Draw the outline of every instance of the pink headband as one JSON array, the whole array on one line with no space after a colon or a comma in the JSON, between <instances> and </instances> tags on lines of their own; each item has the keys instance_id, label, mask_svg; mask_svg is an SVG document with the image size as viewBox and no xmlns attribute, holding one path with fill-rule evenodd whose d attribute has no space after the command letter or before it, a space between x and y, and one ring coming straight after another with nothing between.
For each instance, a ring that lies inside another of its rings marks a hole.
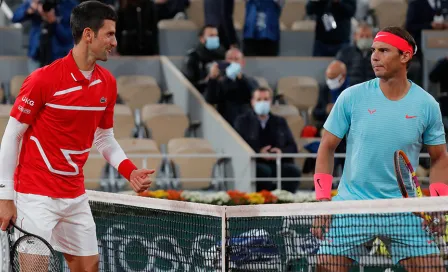
<instances>
[{"instance_id":1,"label":"pink headband","mask_svg":"<svg viewBox=\"0 0 448 272\"><path fill-rule=\"evenodd\" d=\"M374 42L378 41L379 42L383 42L395 47L400 50L404 52L410 52L412 56L415 53L413 48L412 47L407 41L400 37L391 33L387 32L378 32L378 33L374 39Z\"/></svg>"}]
</instances>

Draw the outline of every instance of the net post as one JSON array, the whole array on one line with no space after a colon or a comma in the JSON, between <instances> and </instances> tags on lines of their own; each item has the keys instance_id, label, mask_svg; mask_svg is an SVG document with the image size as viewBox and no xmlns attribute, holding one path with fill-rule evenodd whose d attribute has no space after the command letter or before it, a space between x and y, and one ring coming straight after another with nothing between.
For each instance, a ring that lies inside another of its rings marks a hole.
<instances>
[{"instance_id":1,"label":"net post","mask_svg":"<svg viewBox=\"0 0 448 272\"><path fill-rule=\"evenodd\" d=\"M226 272L226 259L227 261L226 254L226 247L227 227L227 222L226 211L226 207L222 207L222 216L221 235L221 270L222 272Z\"/></svg>"}]
</instances>

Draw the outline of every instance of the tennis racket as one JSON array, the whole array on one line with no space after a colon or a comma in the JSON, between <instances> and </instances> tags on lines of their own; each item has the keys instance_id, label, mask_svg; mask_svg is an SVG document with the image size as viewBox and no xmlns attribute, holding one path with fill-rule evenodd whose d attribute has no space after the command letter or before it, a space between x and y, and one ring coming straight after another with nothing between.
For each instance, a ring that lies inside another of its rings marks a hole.
<instances>
[{"instance_id":1,"label":"tennis racket","mask_svg":"<svg viewBox=\"0 0 448 272\"><path fill-rule=\"evenodd\" d=\"M42 238L38 236L25 231L11 222L12 226L8 229L8 233L10 246L10 261L12 272L20 272L24 271L31 272L57 272L62 271L60 262L54 250L49 243ZM20 236L17 240L14 238Z\"/></svg>"},{"instance_id":2,"label":"tennis racket","mask_svg":"<svg viewBox=\"0 0 448 272\"><path fill-rule=\"evenodd\" d=\"M394 164L396 175L397 182L401 192L404 198L418 197L419 198L423 197L423 194L417 176L411 163L404 151L399 150L394 152ZM441 234L433 233L440 248L444 255L448 249L444 240L443 233ZM426 222L428 226L437 222L429 215L423 212L415 213L415 214L423 218ZM429 232L429 229L426 230Z\"/></svg>"}]
</instances>

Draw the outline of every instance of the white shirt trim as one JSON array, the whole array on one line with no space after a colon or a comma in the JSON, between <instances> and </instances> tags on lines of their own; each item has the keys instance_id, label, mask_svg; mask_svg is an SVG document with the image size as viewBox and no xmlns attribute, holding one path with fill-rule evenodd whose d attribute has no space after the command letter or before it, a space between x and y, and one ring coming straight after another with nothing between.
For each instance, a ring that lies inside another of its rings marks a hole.
<instances>
[{"instance_id":1,"label":"white shirt trim","mask_svg":"<svg viewBox=\"0 0 448 272\"><path fill-rule=\"evenodd\" d=\"M69 93L80 90L82 90L82 86L75 86L77 87L73 87L65 90L55 92L54 95L55 96L63 95Z\"/></svg>"},{"instance_id":2,"label":"white shirt trim","mask_svg":"<svg viewBox=\"0 0 448 272\"><path fill-rule=\"evenodd\" d=\"M45 105L49 107L56 108L56 109L71 110L90 111L103 111L107 108L105 107L95 107L77 106L72 106L60 105L56 104L46 103Z\"/></svg>"}]
</instances>

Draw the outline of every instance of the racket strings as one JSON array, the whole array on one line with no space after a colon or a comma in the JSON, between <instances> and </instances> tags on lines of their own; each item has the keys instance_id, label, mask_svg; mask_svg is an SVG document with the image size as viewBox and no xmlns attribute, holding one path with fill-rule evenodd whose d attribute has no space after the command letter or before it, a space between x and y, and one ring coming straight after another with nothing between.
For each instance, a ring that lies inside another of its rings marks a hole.
<instances>
[{"instance_id":1,"label":"racket strings","mask_svg":"<svg viewBox=\"0 0 448 272\"><path fill-rule=\"evenodd\" d=\"M45 272L55 272L60 271L60 264L56 255L49 248L44 242L36 237L30 236L24 236L14 245L12 258L11 263L13 267L13 271Z\"/></svg>"},{"instance_id":2,"label":"racket strings","mask_svg":"<svg viewBox=\"0 0 448 272\"><path fill-rule=\"evenodd\" d=\"M403 184L409 197L415 197L417 196L416 192L416 188L414 183L411 171L409 169L405 160L402 156L399 156L399 168L402 179Z\"/></svg>"}]
</instances>

